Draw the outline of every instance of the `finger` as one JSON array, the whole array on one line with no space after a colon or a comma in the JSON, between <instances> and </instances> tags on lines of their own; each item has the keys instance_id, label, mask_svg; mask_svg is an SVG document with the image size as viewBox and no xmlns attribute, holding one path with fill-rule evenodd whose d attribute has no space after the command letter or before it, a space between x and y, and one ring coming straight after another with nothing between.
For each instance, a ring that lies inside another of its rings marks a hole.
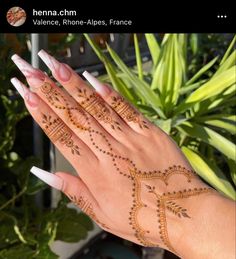
<instances>
[{"instance_id":1,"label":"finger","mask_svg":"<svg viewBox=\"0 0 236 259\"><path fill-rule=\"evenodd\" d=\"M138 111L130 104L119 94L108 86L102 83L93 76L86 71L82 74L96 90L100 95L109 105L112 109L116 111L117 114L135 131L139 133L144 133L148 130L151 125L151 123Z\"/></svg>"},{"instance_id":2,"label":"finger","mask_svg":"<svg viewBox=\"0 0 236 259\"><path fill-rule=\"evenodd\" d=\"M26 77L28 83L40 97L61 119L79 138L90 147L99 159L104 159L104 154L110 156L111 152L113 151L112 147L119 143L99 124L90 114L89 114L67 93L60 88L48 77L39 70L35 69L29 64L18 56L16 54L11 58Z\"/></svg>"},{"instance_id":3,"label":"finger","mask_svg":"<svg viewBox=\"0 0 236 259\"><path fill-rule=\"evenodd\" d=\"M94 171L97 166L98 162L97 158L90 148L69 129L65 123L52 111L49 106L34 93L31 92L25 85L15 78L14 77L11 81L20 94L23 98L25 102L27 108L30 113L34 119L44 131L49 138L52 142L70 163L76 168L78 167L81 168L80 173L81 177L87 181L94 182L95 175ZM92 161L89 166L87 160Z\"/></svg>"},{"instance_id":4,"label":"finger","mask_svg":"<svg viewBox=\"0 0 236 259\"><path fill-rule=\"evenodd\" d=\"M102 213L98 204L96 200L89 190L85 184L80 178L64 172L50 173L37 167L33 166L30 171L33 174L46 183L52 187L57 189L65 193L72 202L76 205L85 213L95 221L100 227L104 228L109 229L107 225L102 222L103 218Z\"/></svg>"},{"instance_id":5,"label":"finger","mask_svg":"<svg viewBox=\"0 0 236 259\"><path fill-rule=\"evenodd\" d=\"M51 71L54 77L73 97L87 112L91 115L109 132L113 135L120 141L124 140L124 134L126 134L129 129L128 125L125 122L99 95L80 78L70 67L65 64L59 62L53 57L47 53L42 49L38 54Z\"/></svg>"}]
</instances>

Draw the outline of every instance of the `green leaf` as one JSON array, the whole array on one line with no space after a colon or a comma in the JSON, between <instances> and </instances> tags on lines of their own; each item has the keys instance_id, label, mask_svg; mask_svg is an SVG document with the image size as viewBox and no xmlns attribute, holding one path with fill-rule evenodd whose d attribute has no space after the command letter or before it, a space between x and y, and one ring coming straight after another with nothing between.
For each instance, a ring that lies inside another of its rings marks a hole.
<instances>
[{"instance_id":1,"label":"green leaf","mask_svg":"<svg viewBox=\"0 0 236 259\"><path fill-rule=\"evenodd\" d=\"M135 49L136 61L138 71L138 75L140 80L143 80L143 76L142 61L140 51L137 35L138 34L134 34L134 45Z\"/></svg>"},{"instance_id":2,"label":"green leaf","mask_svg":"<svg viewBox=\"0 0 236 259\"><path fill-rule=\"evenodd\" d=\"M190 44L193 54L196 55L198 50L198 36L199 38L198 34L194 33L193 32L190 36Z\"/></svg>"},{"instance_id":3,"label":"green leaf","mask_svg":"<svg viewBox=\"0 0 236 259\"><path fill-rule=\"evenodd\" d=\"M201 76L214 65L218 58L219 57L216 57L208 63L199 70L190 80L186 82L186 86L188 86L192 84Z\"/></svg>"},{"instance_id":4,"label":"green leaf","mask_svg":"<svg viewBox=\"0 0 236 259\"><path fill-rule=\"evenodd\" d=\"M125 85L121 79L117 77L117 73L115 68L113 65L102 51L98 46L88 35L89 34L84 34L85 37L90 45L93 49L96 54L101 61L102 62L103 62L109 76L111 80L113 87L119 92L127 99L132 102L134 98L127 87Z\"/></svg>"},{"instance_id":5,"label":"green leaf","mask_svg":"<svg viewBox=\"0 0 236 259\"><path fill-rule=\"evenodd\" d=\"M181 149L198 175L200 175L204 180L210 184L219 191L223 193L229 197L235 200L236 199L235 195L235 191L233 187L222 172L208 161L207 162L198 154L192 150L184 146Z\"/></svg>"},{"instance_id":6,"label":"green leaf","mask_svg":"<svg viewBox=\"0 0 236 259\"><path fill-rule=\"evenodd\" d=\"M56 259L60 257L54 253L50 248L48 245L43 245L45 246L40 246L40 248L36 255L32 258L41 259Z\"/></svg>"},{"instance_id":7,"label":"green leaf","mask_svg":"<svg viewBox=\"0 0 236 259\"><path fill-rule=\"evenodd\" d=\"M213 77L214 77L225 71L230 68L234 65L235 65L236 57L236 50L234 50L231 54L221 65L216 72Z\"/></svg>"},{"instance_id":8,"label":"green leaf","mask_svg":"<svg viewBox=\"0 0 236 259\"><path fill-rule=\"evenodd\" d=\"M236 81L235 72L236 65L226 71L217 76L205 83L198 89L193 92L188 98L177 106L174 111L174 114L177 114L183 112L188 109L194 105L198 102L201 102L214 96L216 96L224 91L228 88L231 88Z\"/></svg>"},{"instance_id":9,"label":"green leaf","mask_svg":"<svg viewBox=\"0 0 236 259\"><path fill-rule=\"evenodd\" d=\"M220 93L227 88L236 82L235 72L236 66L233 66L233 67L223 72L219 75L213 78L204 84L198 89L196 90L187 98L186 103L190 103L200 101L202 101L206 99L216 95Z\"/></svg>"},{"instance_id":10,"label":"green leaf","mask_svg":"<svg viewBox=\"0 0 236 259\"><path fill-rule=\"evenodd\" d=\"M181 125L177 126L178 129L191 137L194 137L198 138L202 141L214 147L229 158L234 160L236 157L236 148L235 144L234 144L227 139L211 129L210 128L201 126L195 123L189 122L183 122Z\"/></svg>"},{"instance_id":11,"label":"green leaf","mask_svg":"<svg viewBox=\"0 0 236 259\"><path fill-rule=\"evenodd\" d=\"M218 119L213 120L215 119L209 120L205 120L204 123L209 125L221 128L224 130L229 132L234 135L236 134L236 125L235 121L231 120L228 116L228 118L223 118L216 120Z\"/></svg>"},{"instance_id":12,"label":"green leaf","mask_svg":"<svg viewBox=\"0 0 236 259\"><path fill-rule=\"evenodd\" d=\"M235 35L232 40L229 46L222 59L220 63L220 65L222 65L228 57L231 51L235 46L234 47L236 40L236 35Z\"/></svg>"},{"instance_id":13,"label":"green leaf","mask_svg":"<svg viewBox=\"0 0 236 259\"><path fill-rule=\"evenodd\" d=\"M235 160L227 159L227 162L229 167L232 180L235 186L236 186L236 164Z\"/></svg>"},{"instance_id":14,"label":"green leaf","mask_svg":"<svg viewBox=\"0 0 236 259\"><path fill-rule=\"evenodd\" d=\"M145 34L146 40L149 48L149 52L150 51L153 63L153 67L155 68L157 64L159 58L160 52L160 48L158 43L156 39L154 34Z\"/></svg>"},{"instance_id":15,"label":"green leaf","mask_svg":"<svg viewBox=\"0 0 236 259\"><path fill-rule=\"evenodd\" d=\"M161 104L159 97L156 93L151 90L148 84L141 80L137 77L132 72L125 64L115 52L107 45L107 48L110 54L114 61L117 65L127 76L127 77L133 85L133 86L136 90L144 99L147 103L148 103L154 108L161 118L165 118L165 116L161 109L160 110Z\"/></svg>"},{"instance_id":16,"label":"green leaf","mask_svg":"<svg viewBox=\"0 0 236 259\"><path fill-rule=\"evenodd\" d=\"M23 258L26 259L30 259L34 258L33 256L35 255L35 251L30 248L29 246L21 245L16 245L11 247L7 249L5 249L0 251L0 259L19 259Z\"/></svg>"},{"instance_id":17,"label":"green leaf","mask_svg":"<svg viewBox=\"0 0 236 259\"><path fill-rule=\"evenodd\" d=\"M93 225L91 220L84 214L83 213L79 213L74 209L68 209L61 220L59 220L57 230L56 236L56 240L60 240L66 242L78 242L79 240L87 238L88 232L89 231L93 229Z\"/></svg>"}]
</instances>

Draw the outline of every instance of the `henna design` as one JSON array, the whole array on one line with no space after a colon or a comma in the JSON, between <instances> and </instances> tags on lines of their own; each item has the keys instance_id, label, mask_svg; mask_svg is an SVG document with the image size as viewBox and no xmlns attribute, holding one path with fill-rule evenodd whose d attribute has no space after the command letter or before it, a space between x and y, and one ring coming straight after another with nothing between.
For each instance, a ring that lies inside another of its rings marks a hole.
<instances>
[{"instance_id":1,"label":"henna design","mask_svg":"<svg viewBox=\"0 0 236 259\"><path fill-rule=\"evenodd\" d=\"M141 129L146 128L148 128L147 123L145 120L143 120L138 112L124 100L124 98L120 96L118 97L113 96L112 99L111 105L114 110L123 118L128 121L131 122L137 123Z\"/></svg>"},{"instance_id":2,"label":"henna design","mask_svg":"<svg viewBox=\"0 0 236 259\"><path fill-rule=\"evenodd\" d=\"M48 136L54 143L58 140L59 140L61 144L64 144L71 149L71 153L74 154L80 155L79 148L77 145L75 145L72 139L72 133L67 130L67 128L61 119L57 118L55 118L53 119L51 115L48 115L42 114L42 119L43 117L42 123L45 124L45 131Z\"/></svg>"},{"instance_id":3,"label":"henna design","mask_svg":"<svg viewBox=\"0 0 236 259\"><path fill-rule=\"evenodd\" d=\"M182 208L181 206L176 203L172 201L167 201L166 204L167 204L166 207L167 209L176 215L178 215L178 217L182 217L181 216L190 218L188 214L187 213L187 209Z\"/></svg>"},{"instance_id":4,"label":"henna design","mask_svg":"<svg viewBox=\"0 0 236 259\"><path fill-rule=\"evenodd\" d=\"M196 177L191 170L188 170L183 167L179 166L169 167L169 170L165 170L165 172L152 172L147 175L138 173L134 170L130 170L131 175L134 180L132 198L133 196L133 204L131 208L130 214L129 223L134 230L135 231L135 235L139 241L141 243L145 246L158 246L151 242L146 238L145 234L150 232L144 230L140 225L137 220L138 214L140 209L147 206L141 201L141 182L146 180L153 179L160 179L167 185L167 179L175 174L183 174L187 179L190 183L192 178ZM164 245L171 251L176 253L174 249L169 240L167 229L167 223L166 210L171 212L180 217L190 218L191 217L187 214L187 210L178 205L174 200L180 199L187 198L205 193L212 191L212 188L197 188L186 190L186 189L176 192L169 192L161 194L158 194L154 186L146 185L148 192L154 194L156 198L157 214L159 226L159 231L160 237Z\"/></svg>"},{"instance_id":5,"label":"henna design","mask_svg":"<svg viewBox=\"0 0 236 259\"><path fill-rule=\"evenodd\" d=\"M98 120L110 124L112 129L116 129L121 130L119 122L118 122L114 120L110 111L109 108L104 105L104 101L103 100L98 94L94 93L88 95L86 89L80 89L79 87L78 92L78 96L84 99L80 103L80 105L89 113Z\"/></svg>"},{"instance_id":6,"label":"henna design","mask_svg":"<svg viewBox=\"0 0 236 259\"><path fill-rule=\"evenodd\" d=\"M72 196L68 194L67 195L72 202L76 205L85 213L90 217L99 225L104 228L109 229L105 224L99 221L95 213L94 212L92 204L87 200L86 200L81 196L78 197L74 196L76 195Z\"/></svg>"},{"instance_id":7,"label":"henna design","mask_svg":"<svg viewBox=\"0 0 236 259\"><path fill-rule=\"evenodd\" d=\"M61 94L49 84L45 83L41 89L45 94L49 102L57 109L62 109L66 111L72 124L83 131L88 132L91 143L98 151L103 153L112 159L113 165L117 172L121 175L128 178L132 184L132 192L133 202L129 215L129 223L134 232L135 236L139 242L145 246L159 246L159 245L150 241L147 236L150 232L142 228L138 219L138 215L141 208L148 206L141 201L141 183L144 181L158 179L164 182L167 187L169 178L176 174L184 176L189 183L196 176L195 172L179 165L178 166L174 165L163 171L142 171L138 169L133 161L127 157L114 154L111 144L104 133L92 129L91 126L90 119L80 106L70 107L69 104L62 94ZM197 188L186 190L181 190L177 192L158 194L154 187L146 185L150 193L156 196L157 213L160 237L163 243L170 251L175 252L169 240L167 228L167 220L166 213L171 213L178 216L180 219L185 218L190 218L186 209L177 204L175 200L182 199L210 192L213 189L207 188ZM121 98L113 97L113 101L112 105L121 117L139 124L140 128L146 127L146 122L142 121L138 113ZM87 97L86 91L79 91L80 97L84 97L86 99L81 104L92 113L97 112L97 114L107 113L100 104L98 99L94 96ZM83 200L83 198L70 197L72 201L85 210L87 214L102 226L107 228L104 223L99 222L95 215L91 206ZM108 147L108 151L101 148L96 144L94 135L98 135L102 137L106 146ZM84 120L83 124L79 123L72 115L73 110L79 111ZM119 160L125 161L130 169L129 172L122 172L119 166ZM99 115L102 121L104 119L103 115ZM96 103L97 108L92 108Z\"/></svg>"}]
</instances>

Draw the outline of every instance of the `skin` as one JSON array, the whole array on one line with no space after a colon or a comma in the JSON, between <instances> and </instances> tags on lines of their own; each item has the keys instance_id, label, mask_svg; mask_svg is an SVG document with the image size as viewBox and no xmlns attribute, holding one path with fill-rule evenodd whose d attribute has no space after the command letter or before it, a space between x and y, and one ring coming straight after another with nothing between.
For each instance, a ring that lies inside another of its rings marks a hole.
<instances>
[{"instance_id":1,"label":"skin","mask_svg":"<svg viewBox=\"0 0 236 259\"><path fill-rule=\"evenodd\" d=\"M234 258L235 252L234 237L235 221L235 203L218 193L201 181L177 145L168 135L145 118L109 86L96 82L95 89L91 87L83 80L68 66L57 61L42 50L39 54L51 71L53 76L64 88L59 88L48 76L41 71L34 68L19 57L14 56L13 60L25 76L31 90L21 84L25 104L34 119L42 128L54 144L78 172L77 177L61 172L56 173L63 181L63 186L61 190L102 228L107 231L141 245L146 246L159 246L169 250L183 258Z\"/></svg>"}]
</instances>

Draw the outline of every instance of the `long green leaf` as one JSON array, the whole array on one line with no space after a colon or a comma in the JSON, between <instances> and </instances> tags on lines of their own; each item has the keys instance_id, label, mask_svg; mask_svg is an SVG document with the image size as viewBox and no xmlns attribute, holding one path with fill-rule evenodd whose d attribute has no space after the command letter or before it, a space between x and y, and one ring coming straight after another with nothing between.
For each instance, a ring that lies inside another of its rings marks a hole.
<instances>
[{"instance_id":1,"label":"long green leaf","mask_svg":"<svg viewBox=\"0 0 236 259\"><path fill-rule=\"evenodd\" d=\"M187 98L186 103L189 103L198 101L202 101L206 99L216 95L220 93L227 88L236 82L236 78L235 73L236 66L233 66L233 67L223 72L219 75L210 80L206 83L196 90Z\"/></svg>"},{"instance_id":2,"label":"long green leaf","mask_svg":"<svg viewBox=\"0 0 236 259\"><path fill-rule=\"evenodd\" d=\"M215 77L204 84L198 89L193 92L188 98L177 106L174 111L174 114L177 114L183 112L193 106L198 102L201 102L212 97L217 95L233 85L236 81L235 72L236 66L235 66Z\"/></svg>"},{"instance_id":3,"label":"long green leaf","mask_svg":"<svg viewBox=\"0 0 236 259\"><path fill-rule=\"evenodd\" d=\"M208 161L206 162L200 155L188 148L184 146L181 149L198 175L200 175L205 181L209 183L219 191L223 193L229 197L235 200L236 199L235 195L235 191L233 187L219 168L214 167L214 170L212 167L210 162Z\"/></svg>"},{"instance_id":4,"label":"long green leaf","mask_svg":"<svg viewBox=\"0 0 236 259\"><path fill-rule=\"evenodd\" d=\"M160 52L160 48L158 43L154 35L155 34L145 34L146 39L149 49L152 59L153 63L153 67L155 68L157 64L159 58Z\"/></svg>"},{"instance_id":5,"label":"long green leaf","mask_svg":"<svg viewBox=\"0 0 236 259\"><path fill-rule=\"evenodd\" d=\"M136 61L138 71L138 75L140 80L143 80L143 75L142 62L140 50L138 41L137 34L134 34L134 45L135 49Z\"/></svg>"},{"instance_id":6,"label":"long green leaf","mask_svg":"<svg viewBox=\"0 0 236 259\"><path fill-rule=\"evenodd\" d=\"M138 78L125 64L115 52L107 45L107 48L112 58L116 64L127 76L131 82L138 93L143 97L145 101L151 105L156 111L161 118L165 118L165 116L163 112L160 107L161 107L161 104L160 99L157 93L153 92L150 88L148 84Z\"/></svg>"},{"instance_id":7,"label":"long green leaf","mask_svg":"<svg viewBox=\"0 0 236 259\"><path fill-rule=\"evenodd\" d=\"M132 102L133 102L134 98L127 87L125 85L121 79L117 77L117 74L114 65L110 62L106 56L98 46L88 35L89 34L84 34L85 37L92 48L95 52L99 59L103 62L109 76L111 80L113 87L118 91L127 99Z\"/></svg>"},{"instance_id":8,"label":"long green leaf","mask_svg":"<svg viewBox=\"0 0 236 259\"><path fill-rule=\"evenodd\" d=\"M236 50L234 50L231 54L225 61L218 69L214 75L213 77L214 77L225 71L230 68L234 65L235 65L236 59Z\"/></svg>"},{"instance_id":9,"label":"long green leaf","mask_svg":"<svg viewBox=\"0 0 236 259\"><path fill-rule=\"evenodd\" d=\"M235 46L234 47L236 40L236 35L235 35L232 40L229 46L222 59L220 63L220 65L222 65L228 57L231 51Z\"/></svg>"},{"instance_id":10,"label":"long green leaf","mask_svg":"<svg viewBox=\"0 0 236 259\"><path fill-rule=\"evenodd\" d=\"M195 123L189 122L184 122L180 125L176 127L185 134L189 135L188 136L197 138L206 143L214 147L229 158L234 160L236 157L236 148L235 144L234 144L227 139L211 129L207 127L201 126Z\"/></svg>"},{"instance_id":11,"label":"long green leaf","mask_svg":"<svg viewBox=\"0 0 236 259\"><path fill-rule=\"evenodd\" d=\"M218 58L219 57L216 57L208 63L199 70L190 80L186 82L186 86L187 86L193 83L208 70L214 65Z\"/></svg>"}]
</instances>

